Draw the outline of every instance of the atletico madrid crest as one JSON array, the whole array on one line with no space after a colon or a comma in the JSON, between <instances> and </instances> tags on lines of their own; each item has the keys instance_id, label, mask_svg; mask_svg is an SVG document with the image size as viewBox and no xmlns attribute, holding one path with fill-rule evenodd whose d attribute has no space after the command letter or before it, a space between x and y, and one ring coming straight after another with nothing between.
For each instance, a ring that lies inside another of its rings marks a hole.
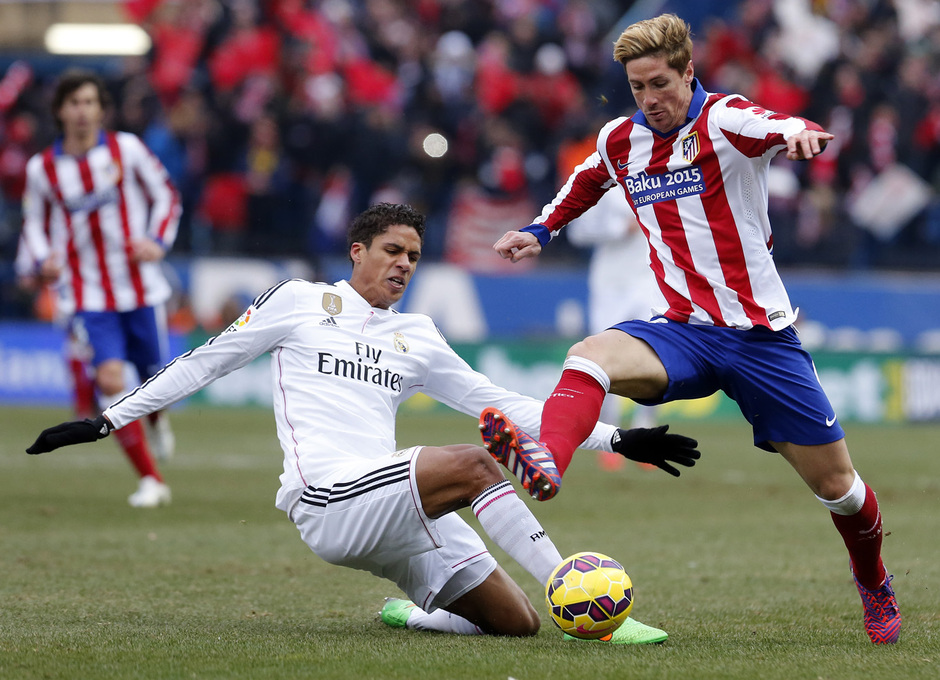
<instances>
[{"instance_id":1,"label":"atletico madrid crest","mask_svg":"<svg viewBox=\"0 0 940 680\"><path fill-rule=\"evenodd\" d=\"M684 160L690 163L694 161L700 151L700 143L698 133L699 132L695 131L681 139L682 156Z\"/></svg>"}]
</instances>

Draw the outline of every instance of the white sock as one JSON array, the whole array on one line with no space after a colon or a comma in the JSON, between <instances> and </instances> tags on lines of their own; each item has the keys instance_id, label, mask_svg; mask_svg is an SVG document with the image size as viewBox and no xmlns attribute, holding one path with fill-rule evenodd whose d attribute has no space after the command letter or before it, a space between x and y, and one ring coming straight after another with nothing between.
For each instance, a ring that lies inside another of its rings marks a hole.
<instances>
[{"instance_id":1,"label":"white sock","mask_svg":"<svg viewBox=\"0 0 940 680\"><path fill-rule=\"evenodd\" d=\"M598 382L601 387L607 392L610 392L611 383L610 378L601 366L591 360L577 356L568 356L563 364L563 370L575 370L586 374Z\"/></svg>"},{"instance_id":2,"label":"white sock","mask_svg":"<svg viewBox=\"0 0 940 680\"><path fill-rule=\"evenodd\" d=\"M443 609L438 609L429 614L416 606L413 610L406 623L406 627L413 630L434 631L466 635L482 635L483 631L468 620Z\"/></svg>"},{"instance_id":3,"label":"white sock","mask_svg":"<svg viewBox=\"0 0 940 680\"><path fill-rule=\"evenodd\" d=\"M847 493L839 499L831 500L827 500L817 496L817 498L827 509L836 514L846 516L853 515L859 512L864 504L866 496L866 489L865 484L856 471L855 473L854 482Z\"/></svg>"},{"instance_id":4,"label":"white sock","mask_svg":"<svg viewBox=\"0 0 940 680\"><path fill-rule=\"evenodd\" d=\"M563 559L536 518L517 495L511 483L506 479L485 489L471 502L471 508L489 537L544 586L554 570Z\"/></svg>"}]
</instances>

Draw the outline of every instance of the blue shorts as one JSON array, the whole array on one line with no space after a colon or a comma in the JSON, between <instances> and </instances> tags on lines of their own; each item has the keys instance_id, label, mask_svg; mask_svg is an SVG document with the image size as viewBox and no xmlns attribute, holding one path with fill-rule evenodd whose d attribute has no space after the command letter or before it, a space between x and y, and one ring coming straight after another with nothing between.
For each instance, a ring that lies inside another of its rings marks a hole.
<instances>
[{"instance_id":1,"label":"blue shorts","mask_svg":"<svg viewBox=\"0 0 940 680\"><path fill-rule=\"evenodd\" d=\"M774 452L769 441L788 442L799 445L822 445L842 439L845 435L819 382L811 357L802 347L794 329L790 327L777 331L760 326L749 330L687 324L658 317L651 321L626 321L612 327L648 343L656 353L666 369L670 383L661 399L637 402L647 404L657 404L676 400L707 397L720 389L737 403L743 415L752 426L755 446Z\"/></svg>"},{"instance_id":2,"label":"blue shorts","mask_svg":"<svg viewBox=\"0 0 940 680\"><path fill-rule=\"evenodd\" d=\"M118 359L130 362L135 366L142 382L150 378L168 361L168 343L166 326L162 313L162 308L143 307L127 312L94 312L82 311L76 313L74 323L82 326L93 352L92 365L96 367L107 360Z\"/></svg>"}]
</instances>

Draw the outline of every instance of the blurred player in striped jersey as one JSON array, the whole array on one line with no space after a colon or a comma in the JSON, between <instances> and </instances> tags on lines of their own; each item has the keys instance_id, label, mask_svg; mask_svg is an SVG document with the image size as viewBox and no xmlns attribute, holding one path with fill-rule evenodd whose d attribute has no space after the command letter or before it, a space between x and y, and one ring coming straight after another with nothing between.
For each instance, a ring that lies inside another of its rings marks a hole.
<instances>
[{"instance_id":1,"label":"blurred player in striped jersey","mask_svg":"<svg viewBox=\"0 0 940 680\"><path fill-rule=\"evenodd\" d=\"M639 111L633 117L612 119L599 133L596 152L580 164L533 225L506 234L494 247L501 256L516 261L537 255L560 229L596 203L607 190L618 192L629 203L649 243L652 268L666 304L651 321L624 321L571 347L561 379L542 412L541 442L552 454L562 475L576 448L596 422L607 391L647 404L703 397L722 390L735 400L753 429L755 445L785 458L828 510L849 551L852 570L863 605L865 630L874 644L895 643L902 620L881 555L882 521L877 498L853 468L843 431L792 326L797 317L773 262L766 176L771 159L782 151L789 160L807 160L819 154L833 136L805 119L766 110L741 96L707 93L694 75L690 29L678 16L667 14L629 26L614 44L614 59L623 65ZM542 491L549 498L557 489Z\"/></svg>"},{"instance_id":2,"label":"blurred player in striped jersey","mask_svg":"<svg viewBox=\"0 0 940 680\"><path fill-rule=\"evenodd\" d=\"M105 131L103 125L109 96L102 80L94 73L76 70L64 73L55 87L52 110L61 134L50 147L32 157L27 165L22 242L41 279L55 282L59 312L85 333L91 347L96 389L102 409L126 392L125 363L133 363L141 381L151 377L169 358L164 304L172 292L159 263L175 239L181 205L164 167L134 134ZM143 426L134 421L115 434L141 479L138 488L127 500L134 507L153 507L170 502L170 492L154 462ZM173 436L166 414L158 413L148 420L152 445L160 458L169 458L173 452Z\"/></svg>"}]
</instances>

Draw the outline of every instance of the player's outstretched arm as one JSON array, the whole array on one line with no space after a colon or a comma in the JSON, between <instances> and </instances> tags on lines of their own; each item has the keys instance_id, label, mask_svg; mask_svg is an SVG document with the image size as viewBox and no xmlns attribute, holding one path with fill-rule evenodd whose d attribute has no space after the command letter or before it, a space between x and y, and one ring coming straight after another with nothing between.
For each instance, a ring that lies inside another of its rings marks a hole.
<instances>
[{"instance_id":1,"label":"player's outstretched arm","mask_svg":"<svg viewBox=\"0 0 940 680\"><path fill-rule=\"evenodd\" d=\"M49 452L64 446L95 441L107 437L113 428L111 424L102 414L96 418L67 422L43 430L34 443L25 451L29 454L34 455Z\"/></svg>"},{"instance_id":2,"label":"player's outstretched arm","mask_svg":"<svg viewBox=\"0 0 940 680\"><path fill-rule=\"evenodd\" d=\"M510 259L513 263L529 257L534 257L540 254L542 247L537 237L532 233L520 231L510 231L497 241L494 248L503 259Z\"/></svg>"},{"instance_id":3,"label":"player's outstretched arm","mask_svg":"<svg viewBox=\"0 0 940 680\"><path fill-rule=\"evenodd\" d=\"M698 442L694 439L681 435L667 433L669 425L663 425L653 428L617 429L612 438L611 444L614 451L629 459L637 462L655 465L677 478L681 473L673 464L692 467L701 455L697 448Z\"/></svg>"}]
</instances>

